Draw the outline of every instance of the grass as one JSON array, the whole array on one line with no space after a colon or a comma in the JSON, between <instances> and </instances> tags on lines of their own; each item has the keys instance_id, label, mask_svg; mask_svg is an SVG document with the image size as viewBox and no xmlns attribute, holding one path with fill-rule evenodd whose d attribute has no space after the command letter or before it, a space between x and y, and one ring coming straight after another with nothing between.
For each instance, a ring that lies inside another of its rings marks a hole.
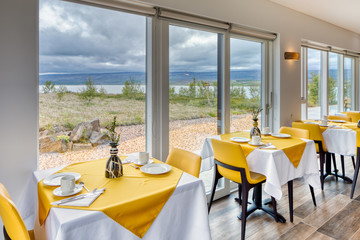
<instances>
[{"instance_id":1,"label":"grass","mask_svg":"<svg viewBox=\"0 0 360 240\"><path fill-rule=\"evenodd\" d=\"M101 126L105 127L109 126L115 115L120 125L145 124L145 100L126 99L118 96L110 95L106 95L102 97L96 97L91 103L87 103L79 98L76 93L67 93L60 102L55 93L49 93L47 94L40 94L39 99L40 112L39 125L40 130L44 130L52 126L59 125L64 127L68 130L72 130L78 123L88 121L99 118ZM176 120L183 120L207 117L214 117L217 113L216 105L213 102L212 105L204 104L205 99L197 99L190 101L183 99L179 100L171 100L169 108L171 121Z\"/></svg>"}]
</instances>

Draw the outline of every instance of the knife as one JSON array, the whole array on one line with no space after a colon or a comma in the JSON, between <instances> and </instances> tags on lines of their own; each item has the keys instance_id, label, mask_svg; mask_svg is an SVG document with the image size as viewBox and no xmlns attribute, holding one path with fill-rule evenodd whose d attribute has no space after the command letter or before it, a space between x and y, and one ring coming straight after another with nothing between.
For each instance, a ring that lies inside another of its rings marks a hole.
<instances>
[{"instance_id":1,"label":"knife","mask_svg":"<svg viewBox=\"0 0 360 240\"><path fill-rule=\"evenodd\" d=\"M105 190L105 188L104 188L97 190L97 188L95 188L92 192L76 196L68 198L55 202L52 203L52 205L59 205L74 201L86 198L92 196L94 196L100 193L101 195Z\"/></svg>"}]
</instances>

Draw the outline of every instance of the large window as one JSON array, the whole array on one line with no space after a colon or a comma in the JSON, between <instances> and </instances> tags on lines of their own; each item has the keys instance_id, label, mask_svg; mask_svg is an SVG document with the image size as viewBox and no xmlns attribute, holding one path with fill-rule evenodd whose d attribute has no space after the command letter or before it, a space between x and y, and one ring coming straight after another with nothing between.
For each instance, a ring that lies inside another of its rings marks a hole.
<instances>
[{"instance_id":1,"label":"large window","mask_svg":"<svg viewBox=\"0 0 360 240\"><path fill-rule=\"evenodd\" d=\"M329 109L329 114L332 115L341 111L341 107L342 81L342 55L340 54L330 52L329 55Z\"/></svg>"},{"instance_id":2,"label":"large window","mask_svg":"<svg viewBox=\"0 0 360 240\"><path fill-rule=\"evenodd\" d=\"M254 108L261 108L262 106L261 100L262 96L263 69L264 57L263 55L264 49L263 43L258 41L253 41L236 38L231 38L230 41L230 87L230 103L231 125L230 131L232 132L251 129L252 125L252 116L249 111ZM261 126L260 122L261 120L261 114L259 117L259 126Z\"/></svg>"},{"instance_id":3,"label":"large window","mask_svg":"<svg viewBox=\"0 0 360 240\"><path fill-rule=\"evenodd\" d=\"M344 60L344 111L349 111L355 109L353 108L354 96L354 59L350 57L345 57Z\"/></svg>"},{"instance_id":4,"label":"large window","mask_svg":"<svg viewBox=\"0 0 360 240\"><path fill-rule=\"evenodd\" d=\"M42 169L76 162L109 157L109 149L104 132L116 116L118 124L116 131L121 134L119 153L122 154L146 150L145 137L145 76L146 17L127 13L57 0L40 0L39 43L39 70L40 74L39 117L40 145L39 168Z\"/></svg>"},{"instance_id":5,"label":"large window","mask_svg":"<svg viewBox=\"0 0 360 240\"><path fill-rule=\"evenodd\" d=\"M303 57L302 62L303 73L302 78L302 97L305 102L305 108L302 106L302 119L321 119L325 115L333 115L340 112L354 110L355 78L355 58L337 52L337 53L303 47L302 52Z\"/></svg>"}]
</instances>

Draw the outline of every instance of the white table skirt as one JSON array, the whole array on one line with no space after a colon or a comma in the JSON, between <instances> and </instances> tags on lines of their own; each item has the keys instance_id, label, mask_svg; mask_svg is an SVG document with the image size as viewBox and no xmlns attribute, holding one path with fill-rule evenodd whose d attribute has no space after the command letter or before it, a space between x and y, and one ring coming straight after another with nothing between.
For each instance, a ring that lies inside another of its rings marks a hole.
<instances>
[{"instance_id":1,"label":"white table skirt","mask_svg":"<svg viewBox=\"0 0 360 240\"><path fill-rule=\"evenodd\" d=\"M356 152L356 133L354 130L350 129L343 129L329 128L323 132L323 136L325 145L328 151L328 152L335 153L346 156L355 156Z\"/></svg>"},{"instance_id":2,"label":"white table skirt","mask_svg":"<svg viewBox=\"0 0 360 240\"><path fill-rule=\"evenodd\" d=\"M285 184L289 181L303 176L309 184L315 188L320 188L320 182L318 162L315 145L314 141L306 139L301 139L306 141L306 146L299 164L296 169L282 150L273 150L255 149L246 157L250 171L256 172L262 174L267 177L264 187L264 191L268 194L280 200L282 196L281 186ZM207 138L204 143L201 151L202 163L202 171L210 170L214 164L213 151L211 143L211 138ZM212 138L220 139L220 136L216 136Z\"/></svg>"},{"instance_id":3,"label":"white table skirt","mask_svg":"<svg viewBox=\"0 0 360 240\"><path fill-rule=\"evenodd\" d=\"M137 240L141 239L107 216L103 212L97 211L89 211L52 207L43 226L39 226L38 218L37 193L37 182L61 169L62 168L54 168L35 172L33 179L29 182L23 197L18 205L19 210L29 230L35 228L35 235L36 239L45 239L64 240L75 239L79 240L100 239L116 239ZM142 239L147 240L153 239L162 240L174 239L185 240L211 239L207 208L207 201L204 186L201 180L186 173L183 173L175 190L165 205L156 219Z\"/></svg>"}]
</instances>

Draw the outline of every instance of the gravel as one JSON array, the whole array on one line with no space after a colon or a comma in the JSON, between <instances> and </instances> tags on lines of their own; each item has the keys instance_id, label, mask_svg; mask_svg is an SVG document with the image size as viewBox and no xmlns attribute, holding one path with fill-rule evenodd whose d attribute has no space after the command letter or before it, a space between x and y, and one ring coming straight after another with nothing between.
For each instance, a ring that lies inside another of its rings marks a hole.
<instances>
[{"instance_id":1,"label":"gravel","mask_svg":"<svg viewBox=\"0 0 360 240\"><path fill-rule=\"evenodd\" d=\"M181 148L191 151L195 151L201 149L203 143L205 138L210 136L217 135L217 118L198 118L200 119L182 120L178 120L170 122L170 130L169 135L170 149L174 147ZM63 153L39 153L39 169L45 169L78 162L87 161L109 157L109 145L101 145L91 150L71 151ZM121 134L121 138L119 148L119 155L126 154L134 152L145 151L145 124L140 125L134 125L117 127L116 131ZM252 120L250 114L232 116L231 123L231 132L251 129L252 125Z\"/></svg>"}]
</instances>

